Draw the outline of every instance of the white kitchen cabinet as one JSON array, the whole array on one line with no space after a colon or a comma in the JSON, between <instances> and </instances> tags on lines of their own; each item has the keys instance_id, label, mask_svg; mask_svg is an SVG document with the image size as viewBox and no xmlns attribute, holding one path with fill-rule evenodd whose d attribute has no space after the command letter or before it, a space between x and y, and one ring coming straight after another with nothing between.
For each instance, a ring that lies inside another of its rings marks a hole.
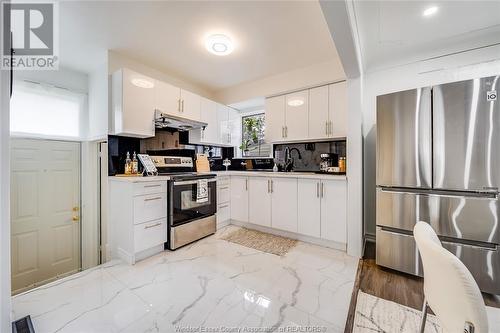
<instances>
[{"instance_id":1,"label":"white kitchen cabinet","mask_svg":"<svg viewBox=\"0 0 500 333\"><path fill-rule=\"evenodd\" d=\"M255 224L264 226L269 227L271 226L271 179L264 177L250 177L248 181L249 183L248 187L249 189L248 193L249 197L249 222Z\"/></svg>"},{"instance_id":2,"label":"white kitchen cabinet","mask_svg":"<svg viewBox=\"0 0 500 333\"><path fill-rule=\"evenodd\" d=\"M271 181L272 209L272 227L278 229L297 233L298 228L297 211L297 201L298 197L297 188L297 178L272 178Z\"/></svg>"},{"instance_id":3,"label":"white kitchen cabinet","mask_svg":"<svg viewBox=\"0 0 500 333\"><path fill-rule=\"evenodd\" d=\"M127 69L121 69L112 74L112 104L110 134L128 136L142 138L152 137L155 135L154 118L154 113L156 108L155 97L155 80L143 75Z\"/></svg>"},{"instance_id":4,"label":"white kitchen cabinet","mask_svg":"<svg viewBox=\"0 0 500 333\"><path fill-rule=\"evenodd\" d=\"M218 140L220 144L227 145L231 145L231 136L229 122L229 110L230 108L224 105L216 103L218 123L218 134L219 136Z\"/></svg>"},{"instance_id":5,"label":"white kitchen cabinet","mask_svg":"<svg viewBox=\"0 0 500 333\"><path fill-rule=\"evenodd\" d=\"M285 141L298 140L308 138L308 130L309 98L309 91L307 90L286 95L285 116L285 122L284 137Z\"/></svg>"},{"instance_id":6,"label":"white kitchen cabinet","mask_svg":"<svg viewBox=\"0 0 500 333\"><path fill-rule=\"evenodd\" d=\"M308 124L309 128L309 139L320 139L327 138L329 135L329 86L322 86L316 88L310 89L309 94L309 120Z\"/></svg>"},{"instance_id":7,"label":"white kitchen cabinet","mask_svg":"<svg viewBox=\"0 0 500 333\"><path fill-rule=\"evenodd\" d=\"M266 119L265 138L267 142L279 142L285 140L285 96L277 96L275 97L267 98L265 102L265 115Z\"/></svg>"},{"instance_id":8,"label":"white kitchen cabinet","mask_svg":"<svg viewBox=\"0 0 500 333\"><path fill-rule=\"evenodd\" d=\"M230 107L227 107L228 111L228 125L230 136L229 135L230 140L229 145L238 147L241 145L242 135L242 122L240 113L236 110Z\"/></svg>"},{"instance_id":9,"label":"white kitchen cabinet","mask_svg":"<svg viewBox=\"0 0 500 333\"><path fill-rule=\"evenodd\" d=\"M347 214L346 210L347 200L347 186L346 181L340 180L322 180L320 188L321 204L321 238L345 244L347 241Z\"/></svg>"},{"instance_id":10,"label":"white kitchen cabinet","mask_svg":"<svg viewBox=\"0 0 500 333\"><path fill-rule=\"evenodd\" d=\"M218 229L223 226L227 225L230 219L230 202L231 198L230 193L230 176L217 176L217 214L216 218L217 222L217 227Z\"/></svg>"},{"instance_id":11,"label":"white kitchen cabinet","mask_svg":"<svg viewBox=\"0 0 500 333\"><path fill-rule=\"evenodd\" d=\"M320 187L321 181L318 179L298 179L298 203L297 207L298 213L298 233L301 234L318 238L321 238L321 206Z\"/></svg>"},{"instance_id":12,"label":"white kitchen cabinet","mask_svg":"<svg viewBox=\"0 0 500 333\"><path fill-rule=\"evenodd\" d=\"M183 89L182 88L180 93L181 99L181 111L180 116L190 119L195 120L200 120L201 101L201 97L198 95Z\"/></svg>"},{"instance_id":13,"label":"white kitchen cabinet","mask_svg":"<svg viewBox=\"0 0 500 333\"><path fill-rule=\"evenodd\" d=\"M156 80L155 83L155 97L156 109L162 112L167 114L176 116L180 116L180 88L174 86L162 81Z\"/></svg>"},{"instance_id":14,"label":"white kitchen cabinet","mask_svg":"<svg viewBox=\"0 0 500 333\"><path fill-rule=\"evenodd\" d=\"M347 84L344 80L344 82L337 83L329 85L329 137L343 137L347 136Z\"/></svg>"},{"instance_id":15,"label":"white kitchen cabinet","mask_svg":"<svg viewBox=\"0 0 500 333\"><path fill-rule=\"evenodd\" d=\"M231 210L231 219L242 222L248 222L248 177L231 176L230 186L231 200L230 202Z\"/></svg>"},{"instance_id":16,"label":"white kitchen cabinet","mask_svg":"<svg viewBox=\"0 0 500 333\"><path fill-rule=\"evenodd\" d=\"M218 116L217 105L214 101L201 97L200 106L201 104L200 119L201 121L207 123L207 125L204 130L200 129L190 130L189 133L189 142L193 144L218 144L219 142L218 132L219 128L218 123Z\"/></svg>"},{"instance_id":17,"label":"white kitchen cabinet","mask_svg":"<svg viewBox=\"0 0 500 333\"><path fill-rule=\"evenodd\" d=\"M133 265L137 261L163 251L164 244L167 240L167 181L136 181L129 179L122 179L109 177L109 231L108 236L112 257L121 259Z\"/></svg>"}]
</instances>

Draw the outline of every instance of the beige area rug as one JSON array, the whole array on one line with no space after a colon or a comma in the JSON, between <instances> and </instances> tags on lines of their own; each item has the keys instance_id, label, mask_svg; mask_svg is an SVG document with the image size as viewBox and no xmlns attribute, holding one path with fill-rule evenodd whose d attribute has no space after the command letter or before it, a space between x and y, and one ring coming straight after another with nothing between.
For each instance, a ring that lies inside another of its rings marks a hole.
<instances>
[{"instance_id":1,"label":"beige area rug","mask_svg":"<svg viewBox=\"0 0 500 333\"><path fill-rule=\"evenodd\" d=\"M222 236L221 239L247 247L280 256L284 256L289 251L297 244L297 240L290 239L285 237L278 236L254 230L244 228L240 228Z\"/></svg>"}]
</instances>

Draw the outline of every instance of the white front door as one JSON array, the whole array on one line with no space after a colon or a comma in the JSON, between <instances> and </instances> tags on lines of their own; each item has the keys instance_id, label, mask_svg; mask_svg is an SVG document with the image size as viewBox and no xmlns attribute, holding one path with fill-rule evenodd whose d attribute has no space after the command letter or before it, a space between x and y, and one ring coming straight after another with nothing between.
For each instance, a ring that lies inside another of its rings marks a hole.
<instances>
[{"instance_id":1,"label":"white front door","mask_svg":"<svg viewBox=\"0 0 500 333\"><path fill-rule=\"evenodd\" d=\"M78 271L81 266L80 243L80 143L43 140L21 139L12 139L11 144L11 236L12 258L12 292L18 293Z\"/></svg>"}]
</instances>

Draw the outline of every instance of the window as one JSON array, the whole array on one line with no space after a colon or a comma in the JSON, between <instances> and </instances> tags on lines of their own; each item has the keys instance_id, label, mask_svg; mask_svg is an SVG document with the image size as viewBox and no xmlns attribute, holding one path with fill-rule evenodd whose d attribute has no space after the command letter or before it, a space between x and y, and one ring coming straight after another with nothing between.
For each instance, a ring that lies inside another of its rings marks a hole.
<instances>
[{"instance_id":1,"label":"window","mask_svg":"<svg viewBox=\"0 0 500 333\"><path fill-rule=\"evenodd\" d=\"M250 115L242 117L242 143L240 147L243 157L269 157L271 153L271 145L266 143L265 142L265 113L260 113L258 114Z\"/></svg>"},{"instance_id":2,"label":"window","mask_svg":"<svg viewBox=\"0 0 500 333\"><path fill-rule=\"evenodd\" d=\"M14 135L44 137L45 138L61 138L78 139L83 136L83 130L84 108L86 100L86 95L59 88L23 81L15 82L15 87L11 101L11 111L10 132Z\"/></svg>"}]
</instances>

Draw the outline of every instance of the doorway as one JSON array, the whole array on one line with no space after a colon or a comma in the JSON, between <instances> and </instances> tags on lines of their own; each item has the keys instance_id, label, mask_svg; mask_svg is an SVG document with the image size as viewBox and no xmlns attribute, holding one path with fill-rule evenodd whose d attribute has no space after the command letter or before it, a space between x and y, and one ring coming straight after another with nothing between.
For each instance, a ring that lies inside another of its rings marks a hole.
<instances>
[{"instance_id":1,"label":"doorway","mask_svg":"<svg viewBox=\"0 0 500 333\"><path fill-rule=\"evenodd\" d=\"M80 166L81 146L79 142L15 138L11 140L11 260L12 294L17 294L76 272L81 271L81 175Z\"/></svg>"}]
</instances>

